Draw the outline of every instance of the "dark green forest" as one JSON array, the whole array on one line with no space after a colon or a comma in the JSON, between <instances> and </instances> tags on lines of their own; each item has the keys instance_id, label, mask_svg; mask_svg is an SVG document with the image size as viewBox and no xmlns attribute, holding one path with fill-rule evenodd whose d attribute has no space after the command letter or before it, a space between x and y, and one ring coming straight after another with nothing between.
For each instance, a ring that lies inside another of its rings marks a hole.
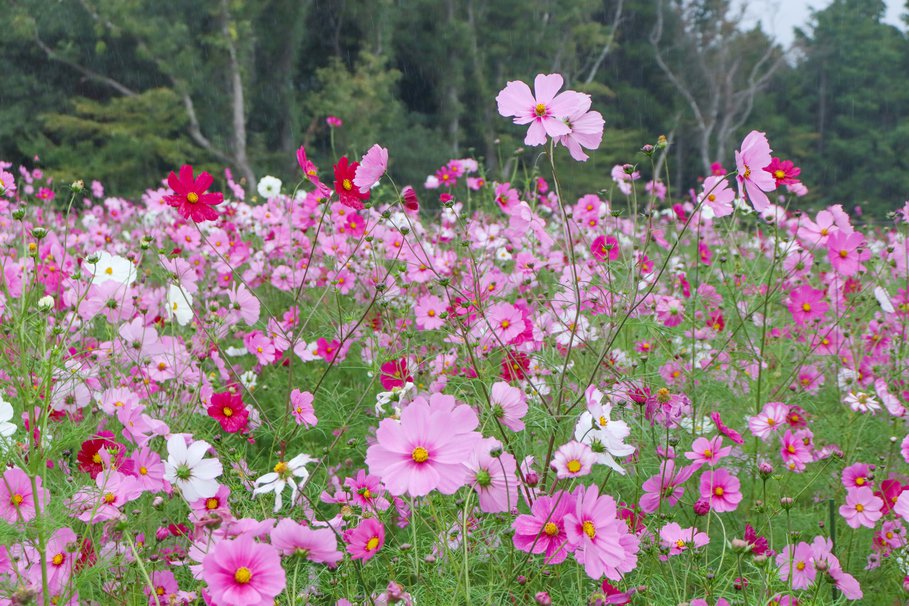
<instances>
[{"instance_id":1,"label":"dark green forest","mask_svg":"<svg viewBox=\"0 0 909 606\"><path fill-rule=\"evenodd\" d=\"M742 29L739 10L727 0L176 0L4 0L4 34L0 39L0 159L41 167L61 181L100 179L111 194L133 196L156 184L174 167L189 162L222 177L225 165L248 184L269 173L293 183L298 178L293 151L302 144L324 171L337 153L358 154L377 141L389 148L394 180L417 185L449 158L481 157L494 179L518 152L533 161L532 151L519 151L524 131L497 115L494 95L510 79L531 80L536 73L562 73L569 87L589 93L607 122L603 145L584 166L564 160L567 190L576 193L602 188L614 163L643 162L639 148L665 134L671 143L661 167L676 194L694 186L714 160L729 166L742 135L752 129L766 130L776 155L796 161L811 192L800 206L840 203L880 216L909 198L909 43L905 30L883 23L883 0L831 0L785 50L758 28ZM333 114L345 124L331 132L324 119ZM651 171L649 161L640 168L647 179Z\"/></svg>"}]
</instances>

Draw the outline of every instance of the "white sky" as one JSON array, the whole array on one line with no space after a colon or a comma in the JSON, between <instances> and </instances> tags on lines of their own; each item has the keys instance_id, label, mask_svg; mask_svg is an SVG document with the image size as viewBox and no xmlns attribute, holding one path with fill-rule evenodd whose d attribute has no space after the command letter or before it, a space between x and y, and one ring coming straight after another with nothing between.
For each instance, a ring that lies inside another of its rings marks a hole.
<instances>
[{"instance_id":1,"label":"white sky","mask_svg":"<svg viewBox=\"0 0 909 606\"><path fill-rule=\"evenodd\" d=\"M747 4L746 22L751 23L760 20L763 30L769 33L782 45L786 47L793 41L794 37L793 31L795 27L805 27L810 19L811 9L819 10L829 5L831 0L749 0ZM906 29L899 16L906 12L904 0L885 0L887 7L885 22L895 25L901 29Z\"/></svg>"}]
</instances>

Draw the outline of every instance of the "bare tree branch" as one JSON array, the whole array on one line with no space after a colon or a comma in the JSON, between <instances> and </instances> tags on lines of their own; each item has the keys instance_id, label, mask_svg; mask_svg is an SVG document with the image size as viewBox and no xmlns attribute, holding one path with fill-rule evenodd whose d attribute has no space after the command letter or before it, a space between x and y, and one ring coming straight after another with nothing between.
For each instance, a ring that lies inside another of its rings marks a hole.
<instances>
[{"instance_id":1,"label":"bare tree branch","mask_svg":"<svg viewBox=\"0 0 909 606\"><path fill-rule=\"evenodd\" d=\"M114 79L94 71L62 55L46 44L40 37L36 29L34 36L36 43L45 53L49 59L64 64L82 74L89 79L106 85L124 96L136 96L138 93L125 85Z\"/></svg>"},{"instance_id":2,"label":"bare tree branch","mask_svg":"<svg viewBox=\"0 0 909 606\"><path fill-rule=\"evenodd\" d=\"M612 23L610 35L607 41L590 70L585 80L585 84L591 83L594 79L601 65L610 52L615 40L616 36L622 17L624 0L618 0Z\"/></svg>"}]
</instances>

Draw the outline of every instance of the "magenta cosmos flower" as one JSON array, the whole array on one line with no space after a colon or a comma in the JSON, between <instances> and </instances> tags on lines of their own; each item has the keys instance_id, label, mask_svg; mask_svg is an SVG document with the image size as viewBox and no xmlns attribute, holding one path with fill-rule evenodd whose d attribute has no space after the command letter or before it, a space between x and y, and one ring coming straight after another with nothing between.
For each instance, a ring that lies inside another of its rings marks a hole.
<instances>
[{"instance_id":1,"label":"magenta cosmos flower","mask_svg":"<svg viewBox=\"0 0 909 606\"><path fill-rule=\"evenodd\" d=\"M607 495L600 495L596 484L588 487L580 486L574 491L575 501L574 511L567 513L564 520L568 541L575 546L574 554L577 561L584 566L586 572L591 578L598 579L604 576L612 580L620 580L624 574L632 571L636 567L639 544L638 538L629 532L627 524L616 516L616 504L613 498Z\"/></svg>"},{"instance_id":2,"label":"magenta cosmos flower","mask_svg":"<svg viewBox=\"0 0 909 606\"><path fill-rule=\"evenodd\" d=\"M202 561L202 578L206 583L214 601L220 606L272 606L275 597L286 587L286 578L277 549L273 546L256 542L248 535L244 535L234 540L226 540L216 543Z\"/></svg>"},{"instance_id":3,"label":"magenta cosmos flower","mask_svg":"<svg viewBox=\"0 0 909 606\"><path fill-rule=\"evenodd\" d=\"M179 171L179 176L172 171L168 177L168 184L174 193L164 197L165 202L170 206L176 208L179 214L186 219L198 222L218 219L218 214L212 207L223 202L223 195L219 193L206 193L213 182L213 178L209 173L204 171L194 178L193 166L183 165Z\"/></svg>"},{"instance_id":4,"label":"magenta cosmos flower","mask_svg":"<svg viewBox=\"0 0 909 606\"><path fill-rule=\"evenodd\" d=\"M376 433L377 443L368 448L366 462L371 473L378 475L392 495L424 496L435 489L445 494L453 494L467 482L467 469L464 465L481 436L473 430L479 425L477 415L469 406L457 404L452 396L433 394L428 401L423 397L418 397L402 411L400 420L382 419Z\"/></svg>"},{"instance_id":5,"label":"magenta cosmos flower","mask_svg":"<svg viewBox=\"0 0 909 606\"><path fill-rule=\"evenodd\" d=\"M359 559L365 561L370 559L381 549L384 544L385 533L383 525L374 518L366 518L356 528L345 531L343 536L344 540L347 544L347 550L353 560Z\"/></svg>"},{"instance_id":6,"label":"magenta cosmos flower","mask_svg":"<svg viewBox=\"0 0 909 606\"><path fill-rule=\"evenodd\" d=\"M788 308L793 317L794 321L800 326L810 322L818 321L824 318L829 306L824 300L824 291L813 289L810 285L804 284L790 291Z\"/></svg>"},{"instance_id":7,"label":"magenta cosmos flower","mask_svg":"<svg viewBox=\"0 0 909 606\"><path fill-rule=\"evenodd\" d=\"M562 491L558 491L551 496L540 496L533 503L530 514L523 514L517 517L513 523L513 544L519 550L535 554L545 554L545 561L549 566L561 563L573 549L573 545L568 543L564 520L565 516L575 508L575 500L572 494Z\"/></svg>"},{"instance_id":8,"label":"magenta cosmos flower","mask_svg":"<svg viewBox=\"0 0 909 606\"><path fill-rule=\"evenodd\" d=\"M530 124L524 143L533 146L546 144L547 135L554 138L569 135L573 131L564 120L582 108L586 111L589 106L589 96L572 91L567 91L557 94L564 82L562 76L557 74L540 74L535 77L533 93L525 82L517 81L509 81L496 97L499 112L502 116L514 118L514 124Z\"/></svg>"},{"instance_id":9,"label":"magenta cosmos flower","mask_svg":"<svg viewBox=\"0 0 909 606\"><path fill-rule=\"evenodd\" d=\"M870 258L870 252L862 249L865 241L864 236L858 232L847 233L839 231L830 235L827 241L828 253L828 258L835 271L841 275L848 277L853 275L865 267L861 262Z\"/></svg>"},{"instance_id":10,"label":"magenta cosmos flower","mask_svg":"<svg viewBox=\"0 0 909 606\"><path fill-rule=\"evenodd\" d=\"M744 192L756 211L761 212L771 204L765 192L773 191L776 187L776 181L771 173L763 170L771 164L771 149L764 133L757 131L751 131L744 140L740 150L735 152L738 174L737 178L740 197L745 197Z\"/></svg>"},{"instance_id":11,"label":"magenta cosmos flower","mask_svg":"<svg viewBox=\"0 0 909 606\"><path fill-rule=\"evenodd\" d=\"M209 416L218 421L224 431L228 433L237 433L243 431L247 426L249 414L245 406L239 393L228 392L212 394L210 404L207 410Z\"/></svg>"},{"instance_id":12,"label":"magenta cosmos flower","mask_svg":"<svg viewBox=\"0 0 909 606\"><path fill-rule=\"evenodd\" d=\"M302 424L308 427L314 427L318 422L313 405L314 397L309 391L301 392L295 388L291 393L290 397L291 411L295 420L298 425Z\"/></svg>"}]
</instances>

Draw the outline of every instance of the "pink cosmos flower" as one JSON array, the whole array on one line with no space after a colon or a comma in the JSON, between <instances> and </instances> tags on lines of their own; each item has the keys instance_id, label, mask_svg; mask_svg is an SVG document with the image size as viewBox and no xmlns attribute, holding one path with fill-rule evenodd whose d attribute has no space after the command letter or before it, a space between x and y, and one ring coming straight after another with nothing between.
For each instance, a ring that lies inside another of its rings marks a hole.
<instances>
[{"instance_id":1,"label":"pink cosmos flower","mask_svg":"<svg viewBox=\"0 0 909 606\"><path fill-rule=\"evenodd\" d=\"M722 447L722 436L716 436L710 439L702 437L697 438L693 443L690 451L685 453L685 457L693 461L703 464L716 465L723 458L729 455L732 449L732 446Z\"/></svg>"},{"instance_id":2,"label":"pink cosmos flower","mask_svg":"<svg viewBox=\"0 0 909 606\"><path fill-rule=\"evenodd\" d=\"M764 132L751 131L744 140L740 150L735 151L735 156L738 174L737 178L740 197L744 198L746 192L748 199L756 211L760 212L766 209L770 203L765 192L773 191L776 187L776 182L773 176L764 169L771 164L771 149Z\"/></svg>"},{"instance_id":3,"label":"pink cosmos flower","mask_svg":"<svg viewBox=\"0 0 909 606\"><path fill-rule=\"evenodd\" d=\"M249 353L253 354L256 358L258 363L266 366L274 362L277 356L275 347L271 339L260 331L256 330L249 333L244 337L244 345Z\"/></svg>"},{"instance_id":4,"label":"pink cosmos flower","mask_svg":"<svg viewBox=\"0 0 909 606\"><path fill-rule=\"evenodd\" d=\"M490 404L494 415L502 425L514 431L522 431L525 425L522 419L526 415L528 408L525 394L521 389L514 387L503 381L493 384L490 394Z\"/></svg>"},{"instance_id":5,"label":"pink cosmos flower","mask_svg":"<svg viewBox=\"0 0 909 606\"><path fill-rule=\"evenodd\" d=\"M770 164L764 169L773 176L777 187L784 185L795 185L799 183L797 178L800 174L800 168L795 166L791 160L782 160L776 157L773 157Z\"/></svg>"},{"instance_id":6,"label":"pink cosmos flower","mask_svg":"<svg viewBox=\"0 0 909 606\"><path fill-rule=\"evenodd\" d=\"M735 198L735 192L730 188L726 179L721 176L711 176L704 179L703 192L699 198L699 202L709 209L714 217L723 217L732 214L733 210L733 202Z\"/></svg>"},{"instance_id":7,"label":"pink cosmos flower","mask_svg":"<svg viewBox=\"0 0 909 606\"><path fill-rule=\"evenodd\" d=\"M652 513L659 508L661 500L665 500L670 507L675 505L684 493L683 484L699 469L700 465L692 464L677 470L674 459L667 459L660 464L660 472L646 480L642 486L644 492L639 501L639 507L643 513Z\"/></svg>"},{"instance_id":8,"label":"pink cosmos flower","mask_svg":"<svg viewBox=\"0 0 909 606\"><path fill-rule=\"evenodd\" d=\"M710 417L720 434L722 434L736 444L740 445L744 444L744 440L741 434L728 426L724 423L719 412L714 410L710 415Z\"/></svg>"},{"instance_id":9,"label":"pink cosmos flower","mask_svg":"<svg viewBox=\"0 0 909 606\"><path fill-rule=\"evenodd\" d=\"M801 541L797 546L788 545L777 555L776 562L779 569L779 577L781 581L788 582L793 589L801 590L806 589L812 585L816 576L816 571L813 564L813 553L810 545Z\"/></svg>"},{"instance_id":10,"label":"pink cosmos flower","mask_svg":"<svg viewBox=\"0 0 909 606\"><path fill-rule=\"evenodd\" d=\"M201 172L198 177L194 177L193 167L189 165L182 165L179 171L179 177L172 171L169 175L167 181L174 193L165 196L164 201L170 206L176 208L179 214L186 219L198 222L218 219L218 214L212 207L223 202L223 193L205 193L213 182L212 176L207 172Z\"/></svg>"},{"instance_id":11,"label":"pink cosmos flower","mask_svg":"<svg viewBox=\"0 0 909 606\"><path fill-rule=\"evenodd\" d=\"M865 267L861 262L870 258L870 252L866 250L858 250L866 243L863 235L857 232L847 233L837 232L830 235L827 240L828 258L835 271L841 275L847 277L852 276Z\"/></svg>"},{"instance_id":12,"label":"pink cosmos flower","mask_svg":"<svg viewBox=\"0 0 909 606\"><path fill-rule=\"evenodd\" d=\"M869 465L862 463L856 463L843 469L842 476L842 484L846 489L862 487L870 485L872 471Z\"/></svg>"},{"instance_id":13,"label":"pink cosmos flower","mask_svg":"<svg viewBox=\"0 0 909 606\"><path fill-rule=\"evenodd\" d=\"M562 76L557 74L538 74L534 82L534 94L528 85L519 81L509 81L496 97L499 113L506 117L514 117L514 124L531 124L524 141L525 145L544 145L548 136L555 138L568 135L573 131L563 119L573 114L586 104L589 109L589 96L571 90L556 94L564 83Z\"/></svg>"},{"instance_id":14,"label":"pink cosmos flower","mask_svg":"<svg viewBox=\"0 0 909 606\"><path fill-rule=\"evenodd\" d=\"M707 534L703 532L698 532L697 528L692 527L683 529L678 523L673 522L665 525L660 530L660 543L662 547L669 550L669 555L672 556L681 554L691 548L699 548L709 544L709 538Z\"/></svg>"},{"instance_id":15,"label":"pink cosmos flower","mask_svg":"<svg viewBox=\"0 0 909 606\"><path fill-rule=\"evenodd\" d=\"M270 533L271 543L283 556L301 555L310 561L334 566L343 559L343 555L338 549L337 539L333 530L329 528L312 528L299 524L288 518L283 518Z\"/></svg>"},{"instance_id":16,"label":"pink cosmos flower","mask_svg":"<svg viewBox=\"0 0 909 606\"><path fill-rule=\"evenodd\" d=\"M813 289L809 284L804 284L790 291L788 308L793 317L794 321L800 326L810 322L820 321L824 318L829 306L824 300L824 291Z\"/></svg>"},{"instance_id":17,"label":"pink cosmos flower","mask_svg":"<svg viewBox=\"0 0 909 606\"><path fill-rule=\"evenodd\" d=\"M315 427L318 421L313 406L314 397L309 391L301 392L297 389L293 389L291 393L290 398L291 412L295 420L298 425L302 424L308 427Z\"/></svg>"},{"instance_id":18,"label":"pink cosmos flower","mask_svg":"<svg viewBox=\"0 0 909 606\"><path fill-rule=\"evenodd\" d=\"M345 479L344 484L350 491L350 500L356 505L365 509L383 511L389 507L389 501L384 497L385 489L378 477L367 473L361 469L355 477L349 477Z\"/></svg>"},{"instance_id":19,"label":"pink cosmos flower","mask_svg":"<svg viewBox=\"0 0 909 606\"><path fill-rule=\"evenodd\" d=\"M379 521L374 518L366 518L356 528L345 531L343 536L344 540L347 544L346 548L352 559L366 561L372 558L381 549L384 544L385 534L384 527Z\"/></svg>"},{"instance_id":20,"label":"pink cosmos flower","mask_svg":"<svg viewBox=\"0 0 909 606\"><path fill-rule=\"evenodd\" d=\"M111 471L105 474L99 474L95 480L96 487L86 489L74 495L73 499L76 505L83 510L77 518L88 523L98 523L108 520L120 518L122 514L120 508L127 503L140 497L143 492L142 484L133 476L123 474L117 471Z\"/></svg>"},{"instance_id":21,"label":"pink cosmos flower","mask_svg":"<svg viewBox=\"0 0 909 606\"><path fill-rule=\"evenodd\" d=\"M47 541L45 548L45 554L47 573L47 580L49 588L64 588L73 573L79 556L78 551L77 534L69 527L56 530ZM3 567L0 563L0 573L4 572ZM39 576L40 583L40 570L38 570Z\"/></svg>"},{"instance_id":22,"label":"pink cosmos flower","mask_svg":"<svg viewBox=\"0 0 909 606\"><path fill-rule=\"evenodd\" d=\"M554 455L551 466L556 472L558 478L563 479L580 477L588 475L597 461L596 453L586 444L573 440L559 447Z\"/></svg>"},{"instance_id":23,"label":"pink cosmos flower","mask_svg":"<svg viewBox=\"0 0 909 606\"><path fill-rule=\"evenodd\" d=\"M594 239L590 248L592 255L599 261L614 261L618 259L620 251L618 240L612 236L605 236L601 235Z\"/></svg>"},{"instance_id":24,"label":"pink cosmos flower","mask_svg":"<svg viewBox=\"0 0 909 606\"><path fill-rule=\"evenodd\" d=\"M376 144L371 147L363 157L356 169L353 183L364 194L368 192L379 180L386 171L388 162L388 150Z\"/></svg>"},{"instance_id":25,"label":"pink cosmos flower","mask_svg":"<svg viewBox=\"0 0 909 606\"><path fill-rule=\"evenodd\" d=\"M584 566L585 571L591 578L598 579L604 576L612 580L621 580L622 576L636 568L639 545L638 537L630 533L627 523L616 516L616 504L613 498L607 495L600 495L596 484L588 487L580 486L574 491L575 503L574 511L567 513L564 519L567 537L570 543L575 546L574 553L576 560Z\"/></svg>"},{"instance_id":26,"label":"pink cosmos flower","mask_svg":"<svg viewBox=\"0 0 909 606\"><path fill-rule=\"evenodd\" d=\"M811 462L813 458L810 445L806 444L798 432L794 434L791 430L787 430L785 434L780 438L781 446L779 451L784 463L790 471L799 472L803 471L806 467L807 463Z\"/></svg>"},{"instance_id":27,"label":"pink cosmos flower","mask_svg":"<svg viewBox=\"0 0 909 606\"><path fill-rule=\"evenodd\" d=\"M326 119L326 124L331 128L339 128L343 126L343 122L342 119L336 116L328 116Z\"/></svg>"},{"instance_id":28,"label":"pink cosmos flower","mask_svg":"<svg viewBox=\"0 0 909 606\"><path fill-rule=\"evenodd\" d=\"M446 307L442 300L433 295L424 295L417 300L414 310L416 317L416 326L421 330L435 330L444 326L445 320L440 317Z\"/></svg>"},{"instance_id":29,"label":"pink cosmos flower","mask_svg":"<svg viewBox=\"0 0 909 606\"><path fill-rule=\"evenodd\" d=\"M882 516L883 501L873 493L872 489L866 486L847 489L846 503L840 507L839 512L845 519L847 524L854 529L862 526L873 528L875 524Z\"/></svg>"},{"instance_id":30,"label":"pink cosmos flower","mask_svg":"<svg viewBox=\"0 0 909 606\"><path fill-rule=\"evenodd\" d=\"M516 461L513 455L504 451L500 442L494 438L485 438L477 442L474 450L465 463L468 470L468 481L477 493L480 509L488 513L509 512L518 506L518 483L516 475Z\"/></svg>"},{"instance_id":31,"label":"pink cosmos flower","mask_svg":"<svg viewBox=\"0 0 909 606\"><path fill-rule=\"evenodd\" d=\"M40 476L35 478L37 493L33 492L31 481L28 475L16 466L5 471L0 479L0 518L11 524L30 521L35 517L37 509L44 510L50 498L50 492L42 487L42 480Z\"/></svg>"},{"instance_id":32,"label":"pink cosmos flower","mask_svg":"<svg viewBox=\"0 0 909 606\"><path fill-rule=\"evenodd\" d=\"M720 513L734 511L743 497L740 491L740 481L723 467L715 470L705 472L702 476L700 482L700 490L701 498L709 501L711 510Z\"/></svg>"},{"instance_id":33,"label":"pink cosmos flower","mask_svg":"<svg viewBox=\"0 0 909 606\"><path fill-rule=\"evenodd\" d=\"M475 412L467 405L458 405L452 396L433 394L428 401L422 396L418 397L402 411L400 421L388 418L381 421L376 432L377 443L367 449L366 462L371 473L378 475L392 495L424 496L435 489L445 494L452 494L467 482L467 470L463 464L468 458L481 436L475 430L479 422Z\"/></svg>"},{"instance_id":34,"label":"pink cosmos flower","mask_svg":"<svg viewBox=\"0 0 909 606\"><path fill-rule=\"evenodd\" d=\"M763 406L761 413L748 419L748 423L749 429L753 435L764 441L766 441L774 432L778 431L786 426L787 419L789 412L789 406L781 402L769 402Z\"/></svg>"},{"instance_id":35,"label":"pink cosmos flower","mask_svg":"<svg viewBox=\"0 0 909 606\"><path fill-rule=\"evenodd\" d=\"M545 553L545 564L554 565L563 562L575 546L568 543L564 522L565 515L575 507L574 495L559 490L551 496L539 496L531 506L531 513L518 516L512 524L514 530L513 543L517 549L530 553L538 554Z\"/></svg>"},{"instance_id":36,"label":"pink cosmos flower","mask_svg":"<svg viewBox=\"0 0 909 606\"><path fill-rule=\"evenodd\" d=\"M383 388L387 390L404 387L406 383L414 381L408 370L407 361L406 357L385 362L381 367L380 382Z\"/></svg>"},{"instance_id":37,"label":"pink cosmos flower","mask_svg":"<svg viewBox=\"0 0 909 606\"><path fill-rule=\"evenodd\" d=\"M245 534L234 540L223 540L214 544L202 562L202 578L206 583L214 601L219 606L272 606L275 597L286 587L286 578L277 549L270 545L256 542L250 535Z\"/></svg>"},{"instance_id":38,"label":"pink cosmos flower","mask_svg":"<svg viewBox=\"0 0 909 606\"><path fill-rule=\"evenodd\" d=\"M585 103L579 106L569 115L565 117L564 121L571 131L567 134L555 138L557 143L565 146L574 160L585 162L589 157L582 148L593 150L597 149L602 141L604 126L604 119L598 111L589 111L590 101L589 96Z\"/></svg>"},{"instance_id":39,"label":"pink cosmos flower","mask_svg":"<svg viewBox=\"0 0 909 606\"><path fill-rule=\"evenodd\" d=\"M486 311L486 317L489 324L495 332L498 339L504 344L508 344L523 333L526 328L526 324L522 313L520 309L509 303L503 302L491 306Z\"/></svg>"}]
</instances>

